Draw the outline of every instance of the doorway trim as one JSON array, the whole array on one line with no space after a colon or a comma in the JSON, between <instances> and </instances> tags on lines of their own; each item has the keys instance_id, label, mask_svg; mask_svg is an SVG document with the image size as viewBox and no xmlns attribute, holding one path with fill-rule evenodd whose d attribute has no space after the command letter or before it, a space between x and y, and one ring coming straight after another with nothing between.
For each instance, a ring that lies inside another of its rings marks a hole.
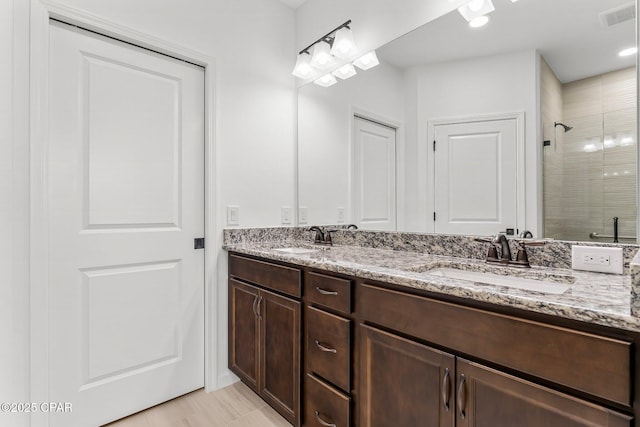
<instances>
[{"instance_id":1,"label":"doorway trim","mask_svg":"<svg viewBox=\"0 0 640 427\"><path fill-rule=\"evenodd\" d=\"M204 381L206 390L218 389L218 320L216 314L218 301L216 280L217 276L216 264L219 235L216 220L218 187L215 127L215 58L187 48L137 31L75 9L59 5L49 0L32 0L30 24L30 73L29 78L30 96L29 125L30 169L29 173L30 199L29 237L30 345L30 393L32 402L49 402L49 353L48 348L49 332L47 322L49 311L48 303L49 295L48 272L47 267L49 258L48 241L48 129L49 33L51 18L92 31L203 67L205 83L204 103L205 185L205 237L207 244L205 251L204 309L205 352ZM48 413L33 413L30 426L37 427L47 427L49 423Z\"/></svg>"},{"instance_id":2,"label":"doorway trim","mask_svg":"<svg viewBox=\"0 0 640 427\"><path fill-rule=\"evenodd\" d=\"M512 113L502 113L444 118L428 119L427 124L428 128L426 146L426 158L421 160L419 164L427 164L427 171L431 166L431 173L424 174L423 179L427 181L423 183L427 196L427 200L426 213L434 212L435 196L435 188L434 184L435 180L435 156L431 145L435 139L435 126L490 121L508 120L513 119L516 123L516 155L517 159L516 170L516 189L517 193L516 200L516 212L517 226L523 230L527 228L526 219L526 197L525 193L526 189L525 132L525 112L514 112ZM431 233L435 232L435 223L429 213L426 217L426 230Z\"/></svg>"}]
</instances>

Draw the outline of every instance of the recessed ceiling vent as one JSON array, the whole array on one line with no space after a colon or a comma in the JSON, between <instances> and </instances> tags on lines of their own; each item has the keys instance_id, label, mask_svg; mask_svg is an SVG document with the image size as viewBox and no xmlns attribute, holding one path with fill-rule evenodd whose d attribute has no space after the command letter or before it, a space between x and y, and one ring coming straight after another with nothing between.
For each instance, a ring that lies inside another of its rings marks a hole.
<instances>
[{"instance_id":1,"label":"recessed ceiling vent","mask_svg":"<svg viewBox=\"0 0 640 427\"><path fill-rule=\"evenodd\" d=\"M620 6L600 13L600 17L601 23L603 27L611 27L618 24L631 20L635 19L636 15L636 6L634 1L625 5Z\"/></svg>"}]
</instances>

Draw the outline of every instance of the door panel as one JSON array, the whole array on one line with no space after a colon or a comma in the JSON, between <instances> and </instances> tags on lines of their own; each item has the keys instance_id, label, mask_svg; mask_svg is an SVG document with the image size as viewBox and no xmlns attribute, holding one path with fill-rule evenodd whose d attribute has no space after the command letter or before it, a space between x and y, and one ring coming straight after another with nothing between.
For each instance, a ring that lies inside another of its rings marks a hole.
<instances>
[{"instance_id":1,"label":"door panel","mask_svg":"<svg viewBox=\"0 0 640 427\"><path fill-rule=\"evenodd\" d=\"M229 323L230 327L229 366L232 371L247 383L254 391L258 392L259 359L259 318L257 314L257 304L259 296L259 289L230 278L229 285L230 294L229 299Z\"/></svg>"},{"instance_id":2,"label":"door panel","mask_svg":"<svg viewBox=\"0 0 640 427\"><path fill-rule=\"evenodd\" d=\"M458 382L457 391L460 394L457 399L457 427L538 427L542 426L559 427L591 427L595 426L628 427L632 425L632 418L600 406L555 391L463 359L457 359ZM464 383L460 386L460 380L464 376Z\"/></svg>"},{"instance_id":3,"label":"door panel","mask_svg":"<svg viewBox=\"0 0 640 427\"><path fill-rule=\"evenodd\" d=\"M204 236L204 72L198 67L53 21L50 30L49 143L49 297L50 401L73 402L73 413L51 418L52 427L94 426L106 423L204 386L204 251L193 250L193 238Z\"/></svg>"},{"instance_id":4,"label":"door panel","mask_svg":"<svg viewBox=\"0 0 640 427\"><path fill-rule=\"evenodd\" d=\"M361 229L396 231L396 134L395 129L355 117L354 119L355 145L354 191L355 215L355 222Z\"/></svg>"},{"instance_id":5,"label":"door panel","mask_svg":"<svg viewBox=\"0 0 640 427\"><path fill-rule=\"evenodd\" d=\"M455 419L453 382L455 378L455 360L454 356L369 326L360 325L362 344L359 401L362 426L370 427L422 426L427 427L453 427Z\"/></svg>"},{"instance_id":6,"label":"door panel","mask_svg":"<svg viewBox=\"0 0 640 427\"><path fill-rule=\"evenodd\" d=\"M435 177L435 232L451 234L495 234L508 228L516 228L517 213L516 209L517 167L516 120L511 119L441 125L435 127L436 146L434 171Z\"/></svg>"},{"instance_id":7,"label":"door panel","mask_svg":"<svg viewBox=\"0 0 640 427\"><path fill-rule=\"evenodd\" d=\"M301 333L300 328L301 320L301 303L293 300L261 289L260 294L261 298L258 307L261 319L260 328L260 333L262 368L260 372L260 394L266 400L292 424L298 425L300 389L300 375Z\"/></svg>"}]
</instances>

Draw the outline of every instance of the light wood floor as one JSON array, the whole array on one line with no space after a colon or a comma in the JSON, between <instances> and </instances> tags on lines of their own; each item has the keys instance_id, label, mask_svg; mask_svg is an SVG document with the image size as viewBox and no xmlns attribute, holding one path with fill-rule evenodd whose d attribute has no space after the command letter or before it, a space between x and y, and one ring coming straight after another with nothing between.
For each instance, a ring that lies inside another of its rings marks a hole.
<instances>
[{"instance_id":1,"label":"light wood floor","mask_svg":"<svg viewBox=\"0 0 640 427\"><path fill-rule=\"evenodd\" d=\"M240 381L232 385L218 391L207 393L203 390L196 391L107 425L109 427L273 427L290 427L292 426Z\"/></svg>"}]
</instances>

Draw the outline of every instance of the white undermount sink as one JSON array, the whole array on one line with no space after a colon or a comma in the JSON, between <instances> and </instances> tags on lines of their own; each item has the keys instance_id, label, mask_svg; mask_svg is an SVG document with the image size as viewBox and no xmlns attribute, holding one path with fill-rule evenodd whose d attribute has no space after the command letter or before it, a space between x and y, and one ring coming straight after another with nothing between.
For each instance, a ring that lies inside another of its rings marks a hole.
<instances>
[{"instance_id":1,"label":"white undermount sink","mask_svg":"<svg viewBox=\"0 0 640 427\"><path fill-rule=\"evenodd\" d=\"M277 248L273 250L277 251L292 254L303 254L312 253L317 251L317 249L306 248L302 247L286 247L284 248Z\"/></svg>"},{"instance_id":2,"label":"white undermount sink","mask_svg":"<svg viewBox=\"0 0 640 427\"><path fill-rule=\"evenodd\" d=\"M561 294L568 290L569 286L565 284L541 280L510 276L498 275L493 273L469 271L450 268L438 268L426 272L426 274L486 284L520 289L550 294Z\"/></svg>"}]
</instances>

